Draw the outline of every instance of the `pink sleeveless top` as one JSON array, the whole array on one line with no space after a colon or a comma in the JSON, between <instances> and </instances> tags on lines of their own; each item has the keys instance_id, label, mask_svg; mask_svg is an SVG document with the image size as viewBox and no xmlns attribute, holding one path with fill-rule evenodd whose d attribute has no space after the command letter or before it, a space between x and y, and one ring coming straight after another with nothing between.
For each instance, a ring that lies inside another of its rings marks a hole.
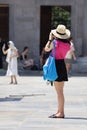
<instances>
[{"instance_id":1,"label":"pink sleeveless top","mask_svg":"<svg viewBox=\"0 0 87 130\"><path fill-rule=\"evenodd\" d=\"M53 40L54 47L55 45L55 52L54 49L52 50L52 54L56 53L55 54L55 59L64 59L66 55L66 54L70 49L70 44L69 43L65 43L59 40L55 40L54 42Z\"/></svg>"}]
</instances>

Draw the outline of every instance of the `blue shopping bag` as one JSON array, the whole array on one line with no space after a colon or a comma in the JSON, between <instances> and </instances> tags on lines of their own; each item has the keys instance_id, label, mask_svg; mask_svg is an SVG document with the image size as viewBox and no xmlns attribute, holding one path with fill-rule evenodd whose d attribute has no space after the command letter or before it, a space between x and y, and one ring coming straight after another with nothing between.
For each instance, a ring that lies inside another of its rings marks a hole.
<instances>
[{"instance_id":1,"label":"blue shopping bag","mask_svg":"<svg viewBox=\"0 0 87 130\"><path fill-rule=\"evenodd\" d=\"M56 70L55 59L54 57L50 55L46 61L46 62L43 67L43 76L44 80L54 81L55 80L58 78L58 75Z\"/></svg>"}]
</instances>

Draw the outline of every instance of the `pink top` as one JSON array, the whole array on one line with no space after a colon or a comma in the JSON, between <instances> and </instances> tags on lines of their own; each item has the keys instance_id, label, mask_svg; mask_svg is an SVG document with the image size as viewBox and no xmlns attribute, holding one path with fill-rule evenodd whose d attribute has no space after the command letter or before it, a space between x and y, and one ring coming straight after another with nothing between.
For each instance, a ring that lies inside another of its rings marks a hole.
<instances>
[{"instance_id":1,"label":"pink top","mask_svg":"<svg viewBox=\"0 0 87 130\"><path fill-rule=\"evenodd\" d=\"M54 46L55 44L55 51L54 53L54 49L52 50L52 54L56 53L55 54L55 59L64 59L66 55L66 54L70 49L70 44L69 43L65 43L59 40L55 40L56 41L53 41Z\"/></svg>"}]
</instances>

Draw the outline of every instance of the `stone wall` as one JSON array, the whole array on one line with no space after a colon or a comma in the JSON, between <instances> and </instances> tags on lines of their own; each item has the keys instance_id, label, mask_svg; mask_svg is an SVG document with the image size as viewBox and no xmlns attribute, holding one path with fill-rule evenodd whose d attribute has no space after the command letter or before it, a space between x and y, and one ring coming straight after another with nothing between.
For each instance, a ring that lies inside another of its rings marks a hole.
<instances>
[{"instance_id":1,"label":"stone wall","mask_svg":"<svg viewBox=\"0 0 87 130\"><path fill-rule=\"evenodd\" d=\"M86 0L51 0L0 0L0 4L9 4L9 39L14 41L16 45L20 52L21 52L24 46L29 46L30 50L30 57L36 58L35 59L36 61L39 60L39 55L40 37L40 6L43 5L48 5L52 6L59 5L57 6L63 5L67 5L71 6L71 30L75 45L77 53L78 56L83 54L81 53L83 53L87 54L87 40L86 33L87 35L86 23L87 19L86 12L87 4ZM84 2L85 1L86 4L84 5ZM84 6L85 6L85 10L84 7ZM84 17L85 14L85 19Z\"/></svg>"}]
</instances>

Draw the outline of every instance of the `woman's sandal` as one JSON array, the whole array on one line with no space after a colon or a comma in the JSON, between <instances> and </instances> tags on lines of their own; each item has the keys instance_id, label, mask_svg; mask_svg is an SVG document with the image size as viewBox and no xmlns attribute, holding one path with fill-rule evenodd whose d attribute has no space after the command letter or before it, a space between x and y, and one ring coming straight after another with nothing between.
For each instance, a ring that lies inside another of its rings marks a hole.
<instances>
[{"instance_id":1,"label":"woman's sandal","mask_svg":"<svg viewBox=\"0 0 87 130\"><path fill-rule=\"evenodd\" d=\"M13 82L8 83L11 84L13 84Z\"/></svg>"},{"instance_id":2,"label":"woman's sandal","mask_svg":"<svg viewBox=\"0 0 87 130\"><path fill-rule=\"evenodd\" d=\"M58 116L55 114L52 115L48 117L51 118L64 118L66 116L62 115L64 116Z\"/></svg>"}]
</instances>

